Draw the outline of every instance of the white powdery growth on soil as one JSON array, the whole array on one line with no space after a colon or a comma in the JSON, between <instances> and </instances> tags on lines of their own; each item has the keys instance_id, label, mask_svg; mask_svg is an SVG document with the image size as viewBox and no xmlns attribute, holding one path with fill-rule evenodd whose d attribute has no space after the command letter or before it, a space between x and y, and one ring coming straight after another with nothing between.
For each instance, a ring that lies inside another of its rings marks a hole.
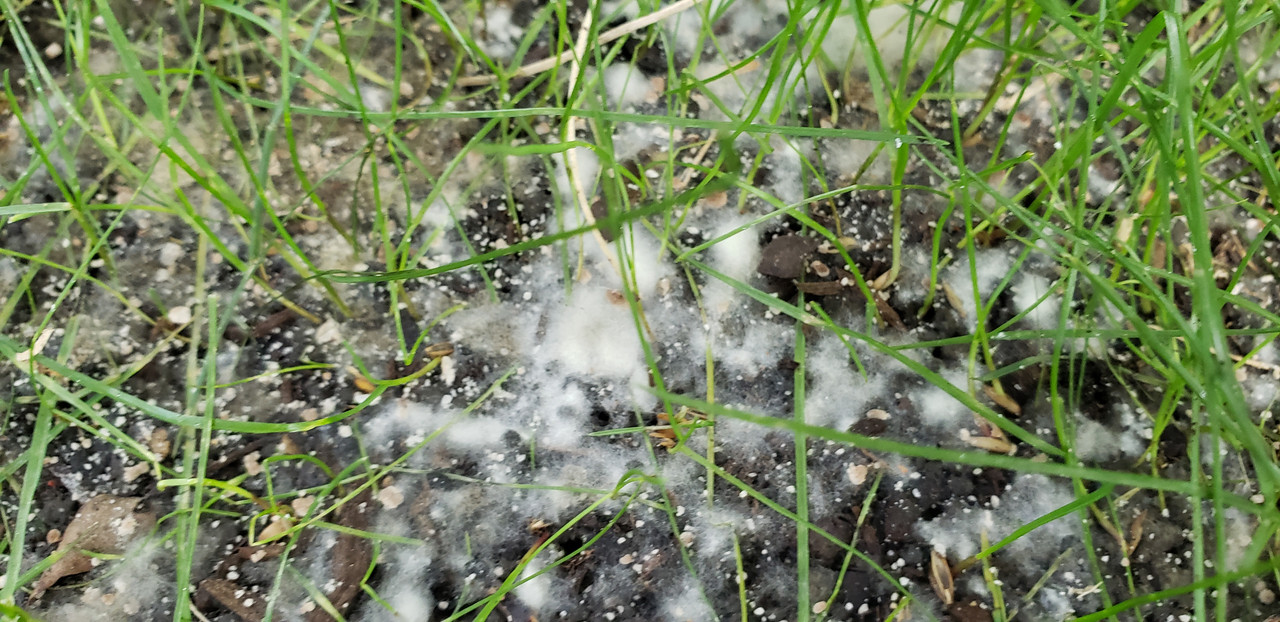
<instances>
[{"instance_id":1,"label":"white powdery growth on soil","mask_svg":"<svg viewBox=\"0 0 1280 622\"><path fill-rule=\"evenodd\" d=\"M383 562L390 574L403 571L420 580L393 581L379 587L383 597L412 611L441 606L422 594L422 583L466 584L476 594L501 582L527 550L509 551L512 542L535 542L524 530L541 520L557 528L615 485L633 468L655 469L641 433L600 437L589 433L637 425L637 412L650 422L660 407L653 395L640 334L648 340L668 388L696 397L704 396L708 342L717 375L716 400L751 411L788 415L792 380L782 366L790 359L796 327L715 278L700 281L703 318L683 274L648 229L627 227L608 249L635 269L628 281L640 298L646 324L638 324L624 293L624 282L589 235L551 251L524 254L517 273L491 271L505 299L498 304L475 304L445 319L440 328L455 345L458 368L483 366L490 381L505 368L516 372L481 410L463 416L465 371L452 383L431 375L422 384L447 393L440 403L391 402L360 424L369 446L385 457L395 456L439 432L407 465L414 468L466 473L487 485L461 484L436 476L419 485L400 480L408 505L424 503L425 515L411 521L384 511L377 530L426 540L428 567L397 557ZM666 592L688 595L662 605L668 619L707 616L698 581L718 586L734 568L733 533L772 542L758 564L747 569L755 585L768 584L763 602L784 596L783 578L793 576L776 562L795 526L785 518L736 506L706 510L706 471L689 460L661 460L665 491L680 502L679 537L692 550L701 579L680 567L666 518L650 509L631 510L646 524L613 530L592 550L619 558L596 568L593 581L601 585L632 586L660 580ZM867 408L893 403L885 373L874 371L866 381L854 374L848 351L836 338L816 338L808 363L813 374L808 420L842 430L861 418ZM723 418L715 426L717 445L763 481L782 482L767 494L788 505L795 504L792 469L788 435ZM758 286L759 233L749 229L712 247L702 258L731 278ZM526 583L514 592L521 604L545 618L580 598L565 571L556 569ZM776 180L761 188L788 201L798 200L806 190L795 185L804 155L781 141L767 160ZM705 239L742 225L751 215L698 202L682 230ZM844 511L850 491L842 460L831 483L813 471L814 490L825 497L814 511ZM558 230L582 225L560 163L558 188L568 210ZM417 304L440 311L449 306L445 289L416 293ZM455 259L467 256L456 237L448 232L433 250ZM636 132L636 152L666 139L664 135ZM556 546L541 555L535 565L548 564L573 549ZM621 506L612 500L595 513L593 530ZM877 369L897 364L863 353L865 362ZM716 489L737 499L739 493L721 479ZM625 620L630 603L623 600L612 609ZM705 431L691 438L692 447L705 448ZM534 484L538 489L513 489L512 484ZM768 378L783 378L777 386L761 383ZM386 615L369 607L370 620Z\"/></svg>"},{"instance_id":2,"label":"white powdery growth on soil","mask_svg":"<svg viewBox=\"0 0 1280 622\"><path fill-rule=\"evenodd\" d=\"M672 138L683 134L655 124L620 123L615 126L612 138L614 151L613 155L616 161L625 162L638 156L641 152L654 147L660 147L670 142Z\"/></svg>"},{"instance_id":3,"label":"white powdery growth on soil","mask_svg":"<svg viewBox=\"0 0 1280 622\"><path fill-rule=\"evenodd\" d=\"M611 108L622 110L633 109L637 105L647 101L654 101L660 94L654 83L638 68L626 64L615 64L606 68L600 73L608 98L608 103Z\"/></svg>"},{"instance_id":4,"label":"white powdery growth on soil","mask_svg":"<svg viewBox=\"0 0 1280 622\"><path fill-rule=\"evenodd\" d=\"M980 535L985 533L990 543L998 542L1015 530L1075 500L1068 484L1041 475L1023 474L1017 476L1004 493L990 499L978 499L978 507L968 507L958 503L938 517L918 524L919 533L938 550L945 551L950 559L964 559L981 551ZM1078 543L1081 536L1079 520L1072 514L1046 524L1013 542L1004 550L1006 559L1032 573L1044 568L1073 543Z\"/></svg>"},{"instance_id":5,"label":"white powdery growth on soil","mask_svg":"<svg viewBox=\"0 0 1280 622\"><path fill-rule=\"evenodd\" d=\"M950 434L954 438L955 431L972 425L973 416L970 409L940 387L930 385L914 393L912 398L917 408L917 414L925 425L935 431L943 431L944 435ZM938 371L947 382L956 387L965 387L967 383L967 374L963 369L951 368Z\"/></svg>"},{"instance_id":6,"label":"white powdery growth on soil","mask_svg":"<svg viewBox=\"0 0 1280 622\"><path fill-rule=\"evenodd\" d=\"M1147 447L1153 435L1151 420L1135 412L1129 405L1121 403L1115 405L1110 409L1114 423L1107 425L1088 418L1077 412L1075 448L1077 457L1086 462L1101 462L1117 459L1133 459L1138 457Z\"/></svg>"},{"instance_id":7,"label":"white powdery growth on soil","mask_svg":"<svg viewBox=\"0 0 1280 622\"><path fill-rule=\"evenodd\" d=\"M1243 376L1242 383L1245 396L1251 409L1256 412L1265 412L1268 418L1277 407L1277 403L1280 399L1280 365L1280 351L1273 342L1267 342L1257 352L1252 360L1261 366L1261 371L1245 368L1245 373L1237 376ZM1263 337L1259 335L1258 340L1262 341Z\"/></svg>"},{"instance_id":8,"label":"white powdery growth on soil","mask_svg":"<svg viewBox=\"0 0 1280 622\"><path fill-rule=\"evenodd\" d=\"M876 7L868 12L867 20L870 31L869 43L875 47L886 70L892 74L901 66L909 50L908 37L914 29L914 36L919 36L920 24L910 24L911 10L898 5ZM864 43L859 39L867 39L867 33L861 32L855 17L849 14L842 14L835 18L826 37L821 40L822 51L835 62L852 61L854 69L866 67L867 58L862 49ZM915 59L925 66L935 58L951 34L947 29L939 28L934 31L932 36L922 47L918 42L911 46L920 48ZM953 5L947 17L953 22L959 11L959 5Z\"/></svg>"},{"instance_id":9,"label":"white powdery growth on soil","mask_svg":"<svg viewBox=\"0 0 1280 622\"><path fill-rule=\"evenodd\" d=\"M437 603L429 591L421 589L424 580L433 568L436 559L420 550L408 547L390 550L387 554L387 562L397 570L382 587L381 592L395 611L399 614L400 619L423 620L429 619ZM379 619L387 617L388 612L379 604L370 602L362 619ZM450 603L443 603L447 607Z\"/></svg>"},{"instance_id":10,"label":"white powdery growth on soil","mask_svg":"<svg viewBox=\"0 0 1280 622\"><path fill-rule=\"evenodd\" d=\"M760 248L758 239L753 229L748 229L721 241L710 249L710 265L718 271L735 280L744 281L753 275L760 259ZM726 222L712 232L716 238L726 234L746 224L749 219L743 216L737 216L727 213Z\"/></svg>"},{"instance_id":11,"label":"white powdery growth on soil","mask_svg":"<svg viewBox=\"0 0 1280 622\"><path fill-rule=\"evenodd\" d=\"M1060 299L1049 294L1051 282L1044 277L1033 274L1025 274L1016 281L1012 288L1014 309L1019 313L1026 312L1024 319L1031 327L1037 330L1054 330L1058 324Z\"/></svg>"},{"instance_id":12,"label":"white powdery growth on soil","mask_svg":"<svg viewBox=\"0 0 1280 622\"><path fill-rule=\"evenodd\" d=\"M170 551L162 551L159 543L149 543L132 547L113 570L111 580L99 582L82 593L79 601L60 605L41 613L41 619L51 622L77 622L85 620L124 620L137 619L140 613L163 606L170 601L171 592L152 588L164 584L165 576L156 562L172 555Z\"/></svg>"},{"instance_id":13,"label":"white powdery growth on soil","mask_svg":"<svg viewBox=\"0 0 1280 622\"><path fill-rule=\"evenodd\" d=\"M653 394L642 334L668 390L695 397L707 396L707 355L714 363L716 401L756 413L790 417L795 326L716 278L697 278L700 309L682 269L649 228L626 225L605 251L590 234L564 245L521 255L517 273L491 271L502 300L497 304L473 303L445 320L440 327L456 347L457 383L427 376L422 385L444 395L439 402L388 404L360 424L369 444L385 460L437 434L407 465L435 474L418 483L399 479L408 507L419 507L416 519L383 512L377 530L425 540L422 557L384 559L385 573L415 578L380 585L381 596L407 611L444 610L458 603L435 603L423 583L482 594L496 588L537 541L536 530L559 528L637 469L662 475L664 486L644 488L651 501L661 491L677 505L674 533L664 513L638 505L583 558L595 584L619 591L615 598L598 589L584 596L574 571L558 568L533 576L596 533L621 505L609 499L566 538L545 551L519 575L526 580L506 602L552 620L568 603L590 602L623 620L645 586L660 585L668 597L657 614L663 619L711 618L703 589L736 597L734 539L744 542L751 606L773 613L790 608L794 593L795 524L717 478L714 510L708 507L706 469L691 461L651 455L645 431L597 437L593 434L652 423L663 408ZM923 400L893 393L911 376L897 363L856 346L870 375L858 375L845 345L831 335L814 337L808 357L807 422L843 430L865 419L869 408L882 408L902 416L885 424L920 431L910 403L927 411L925 427L954 430L969 412L944 393ZM792 435L723 417L714 426L719 465L789 508L796 504ZM810 454L810 507L815 517L840 517L859 494L846 473L852 453L829 445ZM787 204L803 201L815 143L772 137L761 167L769 173L758 188ZM690 208L675 238L703 240L730 232L769 207L755 198L740 212L729 197L705 197ZM805 82L791 75L784 90L760 95L768 67L749 65L704 86L734 112L766 96L765 110L801 95ZM608 108L626 111L657 103L662 85L633 65L617 64L589 77ZM700 258L732 279L759 287L760 232L753 227L713 246ZM651 125L620 123L612 129L613 157L623 163L680 147L683 162L689 137ZM555 154L550 185L562 209L538 227L554 233L586 225L564 155ZM730 13L731 29L718 37L725 47L760 33L786 9L778 2L742 2ZM663 22L676 37L676 56L692 55L706 31L696 10ZM861 167L871 151L829 141L816 147L842 180ZM444 229L427 261L438 265L470 255L438 209L433 225ZM574 176L589 201L599 196L601 161L591 150L577 149ZM461 410L479 391L463 392L456 384L491 381L505 369L515 370L499 392L473 414ZM906 297L921 301L930 257L910 252L904 274L916 287ZM987 294L1009 265L1007 256L989 252L981 280ZM452 305L447 289L414 294L418 306L439 311ZM699 64L698 76L710 78L738 59L715 58ZM815 566L814 585L834 590L834 571ZM682 567L674 539L687 546L697 575ZM503 14L490 11L490 39L501 39ZM736 146L746 154L762 147L744 135ZM700 430L688 442L701 453L709 436ZM638 323L627 290L639 298L644 320ZM909 472L909 464L891 459L890 475ZM879 18L901 16L876 10L876 27L895 28ZM718 108L702 104L702 117L721 118ZM367 607L369 619L387 618L385 610ZM947 379L963 387L965 374L948 372ZM883 177L888 169L872 167L871 178ZM461 203L459 218L477 216Z\"/></svg>"},{"instance_id":14,"label":"white powdery growth on soil","mask_svg":"<svg viewBox=\"0 0 1280 622\"><path fill-rule=\"evenodd\" d=\"M853 366L849 349L833 335L817 341L808 351L806 361L810 381L806 389L805 412L807 423L844 431L856 421L862 419L866 411L872 408L882 408L896 401L889 390L891 374L886 370L897 366L885 357L878 355L869 356L865 351L859 353L863 363L870 370L866 377L857 373Z\"/></svg>"},{"instance_id":15,"label":"white powdery growth on soil","mask_svg":"<svg viewBox=\"0 0 1280 622\"><path fill-rule=\"evenodd\" d=\"M475 40L484 52L498 60L505 61L510 60L515 53L524 29L513 21L512 7L504 3L491 3L486 5L483 18L477 17L473 26L473 32L478 35Z\"/></svg>"},{"instance_id":16,"label":"white powdery growth on soil","mask_svg":"<svg viewBox=\"0 0 1280 622\"><path fill-rule=\"evenodd\" d=\"M701 97L709 106L705 116L717 120L739 119L759 122L771 110L782 104L787 104L799 97L804 91L800 82L793 82L790 90L780 95L777 87L766 89L770 77L768 66L758 62L752 62L731 72L732 63L712 61L698 66L694 72L695 77L702 82L706 91L717 100L714 105L700 94L695 96L695 101ZM755 116L748 119L749 114L757 105L762 97L763 102Z\"/></svg>"},{"instance_id":17,"label":"white powdery growth on soil","mask_svg":"<svg viewBox=\"0 0 1280 622\"><path fill-rule=\"evenodd\" d=\"M971 271L969 260L965 257L943 272L943 279L958 303L966 325L972 333L976 326L978 305L986 305L995 288L1010 272L1012 262L1008 254L1003 250L992 249L975 251L975 269ZM975 274L977 289L975 293Z\"/></svg>"},{"instance_id":18,"label":"white powdery growth on soil","mask_svg":"<svg viewBox=\"0 0 1280 622\"><path fill-rule=\"evenodd\" d=\"M537 353L537 358L559 367L562 372L600 378L630 378L643 371L640 342L636 332L636 323L625 302L611 301L608 289L592 284L576 287L567 304L553 306L546 338Z\"/></svg>"},{"instance_id":19,"label":"white powdery growth on soil","mask_svg":"<svg viewBox=\"0 0 1280 622\"><path fill-rule=\"evenodd\" d=\"M806 189L803 185L804 174L803 161L812 160L812 153L797 144L775 135L770 138L770 147L773 151L765 159L765 166L770 172L773 180L772 189L773 195L787 205L793 205L799 203L806 193Z\"/></svg>"}]
</instances>

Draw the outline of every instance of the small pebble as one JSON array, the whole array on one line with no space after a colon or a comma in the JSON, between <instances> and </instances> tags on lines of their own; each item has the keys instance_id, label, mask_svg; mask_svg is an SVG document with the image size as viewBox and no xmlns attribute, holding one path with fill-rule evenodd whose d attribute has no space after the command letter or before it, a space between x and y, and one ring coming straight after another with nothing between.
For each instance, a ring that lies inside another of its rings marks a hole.
<instances>
[{"instance_id":1,"label":"small pebble","mask_svg":"<svg viewBox=\"0 0 1280 622\"><path fill-rule=\"evenodd\" d=\"M184 325L192 321L193 316L191 308L187 306L178 306L170 309L167 314L166 318L173 324L178 325Z\"/></svg>"}]
</instances>

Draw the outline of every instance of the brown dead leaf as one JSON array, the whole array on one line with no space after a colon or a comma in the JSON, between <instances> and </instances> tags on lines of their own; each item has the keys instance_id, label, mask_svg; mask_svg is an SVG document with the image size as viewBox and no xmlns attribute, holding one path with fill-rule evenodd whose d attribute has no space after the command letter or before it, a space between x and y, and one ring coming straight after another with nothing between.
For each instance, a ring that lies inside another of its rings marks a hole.
<instances>
[{"instance_id":1,"label":"brown dead leaf","mask_svg":"<svg viewBox=\"0 0 1280 622\"><path fill-rule=\"evenodd\" d=\"M357 390L367 394L372 393L376 390L376 386L355 367L348 365L345 370L353 379L353 383Z\"/></svg>"},{"instance_id":2,"label":"brown dead leaf","mask_svg":"<svg viewBox=\"0 0 1280 622\"><path fill-rule=\"evenodd\" d=\"M672 416L662 412L657 415L659 425L647 427L649 436L655 439L658 445L669 450L674 448L681 439L672 422L679 425L689 424L696 421L705 421L708 416L700 411L686 407L682 407Z\"/></svg>"},{"instance_id":3,"label":"brown dead leaf","mask_svg":"<svg viewBox=\"0 0 1280 622\"><path fill-rule=\"evenodd\" d=\"M935 549L931 551L930 564L930 584L943 604L949 606L954 602L955 586L951 570L945 555Z\"/></svg>"},{"instance_id":4,"label":"brown dead leaf","mask_svg":"<svg viewBox=\"0 0 1280 622\"><path fill-rule=\"evenodd\" d=\"M877 310L883 323L897 330L905 330L907 326L902 322L901 317L893 307L877 292L874 297Z\"/></svg>"},{"instance_id":5,"label":"brown dead leaf","mask_svg":"<svg viewBox=\"0 0 1280 622\"><path fill-rule=\"evenodd\" d=\"M1110 521L1102 511L1097 508L1096 504L1091 504L1089 508L1098 524L1115 540L1122 551L1128 551L1128 546L1124 534Z\"/></svg>"},{"instance_id":6,"label":"brown dead leaf","mask_svg":"<svg viewBox=\"0 0 1280 622\"><path fill-rule=\"evenodd\" d=\"M259 546L279 538L293 528L294 524L292 520L286 516L276 515L272 515L267 526L258 532L256 540L251 539L251 545Z\"/></svg>"},{"instance_id":7,"label":"brown dead leaf","mask_svg":"<svg viewBox=\"0 0 1280 622\"><path fill-rule=\"evenodd\" d=\"M58 549L54 555L60 556L39 578L33 587L32 600L36 600L63 577L87 572L94 567L93 558L86 552L113 554L123 553L130 543L149 532L156 522L155 513L135 511L142 498L134 497L119 497L112 495L99 495L85 502L63 532Z\"/></svg>"},{"instance_id":8,"label":"brown dead leaf","mask_svg":"<svg viewBox=\"0 0 1280 622\"><path fill-rule=\"evenodd\" d=\"M1147 512L1144 510L1134 518L1130 525L1129 532L1129 540L1127 544L1126 557L1132 556L1138 546L1141 542L1144 528L1143 525Z\"/></svg>"},{"instance_id":9,"label":"brown dead leaf","mask_svg":"<svg viewBox=\"0 0 1280 622\"><path fill-rule=\"evenodd\" d=\"M1007 441L990 437L980 436L970 436L964 440L970 445L976 448L993 453L1011 454L1015 447Z\"/></svg>"},{"instance_id":10,"label":"brown dead leaf","mask_svg":"<svg viewBox=\"0 0 1280 622\"><path fill-rule=\"evenodd\" d=\"M286 308L268 316L260 322L253 328L252 333L253 337L260 339L269 335L277 329L292 323L299 315L291 309Z\"/></svg>"},{"instance_id":11,"label":"brown dead leaf","mask_svg":"<svg viewBox=\"0 0 1280 622\"><path fill-rule=\"evenodd\" d=\"M363 393L370 394L376 390L376 386L365 377L357 375L354 379L354 383L357 389L358 390Z\"/></svg>"},{"instance_id":12,"label":"brown dead leaf","mask_svg":"<svg viewBox=\"0 0 1280 622\"><path fill-rule=\"evenodd\" d=\"M945 296L950 306L963 318L967 317L966 314L963 301L958 295L953 288L944 281L941 285Z\"/></svg>"},{"instance_id":13,"label":"brown dead leaf","mask_svg":"<svg viewBox=\"0 0 1280 622\"><path fill-rule=\"evenodd\" d=\"M649 431L649 436L655 439L657 444L662 447L669 450L677 446L678 438L674 431L671 427L667 426L655 429Z\"/></svg>"},{"instance_id":14,"label":"brown dead leaf","mask_svg":"<svg viewBox=\"0 0 1280 622\"><path fill-rule=\"evenodd\" d=\"M982 388L987 397L998 405L1014 415L1022 415L1021 405L1002 390L984 384Z\"/></svg>"},{"instance_id":15,"label":"brown dead leaf","mask_svg":"<svg viewBox=\"0 0 1280 622\"><path fill-rule=\"evenodd\" d=\"M1002 432L997 428L990 428L997 433L989 435L984 434L974 435L967 430L961 429L960 434L961 440L973 447L993 453L999 453L1011 455L1015 452L1016 446L1009 442Z\"/></svg>"},{"instance_id":16,"label":"brown dead leaf","mask_svg":"<svg viewBox=\"0 0 1280 622\"><path fill-rule=\"evenodd\" d=\"M372 560L373 546L369 538L357 534L359 530L367 529L375 511L370 492L366 490L340 507L337 512L335 522L354 531L341 533L332 549L333 557L330 568L333 578L333 588L327 591L326 596L335 609L340 613L345 614L361 590L364 576ZM321 608L307 614L306 622L327 622L335 618Z\"/></svg>"},{"instance_id":17,"label":"brown dead leaf","mask_svg":"<svg viewBox=\"0 0 1280 622\"><path fill-rule=\"evenodd\" d=\"M266 599L255 594L247 593L245 589L234 582L222 579L210 578L200 582L198 589L247 622L256 622L264 619L266 611Z\"/></svg>"},{"instance_id":18,"label":"brown dead leaf","mask_svg":"<svg viewBox=\"0 0 1280 622\"><path fill-rule=\"evenodd\" d=\"M795 284L797 289L805 294L817 296L825 296L839 294L845 287L838 281L812 281L810 282L798 282Z\"/></svg>"},{"instance_id":19,"label":"brown dead leaf","mask_svg":"<svg viewBox=\"0 0 1280 622\"><path fill-rule=\"evenodd\" d=\"M13 359L14 363L19 367L23 367L29 364L32 357L37 356L43 351L49 340L55 332L54 328L51 326L45 329L36 339L32 347L15 355Z\"/></svg>"},{"instance_id":20,"label":"brown dead leaf","mask_svg":"<svg viewBox=\"0 0 1280 622\"><path fill-rule=\"evenodd\" d=\"M448 342L441 342L429 345L425 348L424 353L428 358L435 359L454 354L454 348L452 343Z\"/></svg>"},{"instance_id":21,"label":"brown dead leaf","mask_svg":"<svg viewBox=\"0 0 1280 622\"><path fill-rule=\"evenodd\" d=\"M662 447L669 450L673 448L678 444L679 438L670 422L672 418L665 413L659 413L657 419L661 425L649 427L649 436L654 439L657 444ZM676 419L676 421L683 421L678 413Z\"/></svg>"},{"instance_id":22,"label":"brown dead leaf","mask_svg":"<svg viewBox=\"0 0 1280 622\"><path fill-rule=\"evenodd\" d=\"M1136 219L1135 215L1128 215L1119 219L1117 223L1116 230L1113 240L1113 245L1118 249L1123 249L1128 247L1128 243L1132 237L1133 232Z\"/></svg>"},{"instance_id":23,"label":"brown dead leaf","mask_svg":"<svg viewBox=\"0 0 1280 622\"><path fill-rule=\"evenodd\" d=\"M974 232L974 238L981 247L988 248L993 247L1008 236L1004 228L997 226L982 229Z\"/></svg>"},{"instance_id":24,"label":"brown dead leaf","mask_svg":"<svg viewBox=\"0 0 1280 622\"><path fill-rule=\"evenodd\" d=\"M964 138L962 145L966 148L971 148L981 143L984 138L984 134L981 132L974 132Z\"/></svg>"}]
</instances>

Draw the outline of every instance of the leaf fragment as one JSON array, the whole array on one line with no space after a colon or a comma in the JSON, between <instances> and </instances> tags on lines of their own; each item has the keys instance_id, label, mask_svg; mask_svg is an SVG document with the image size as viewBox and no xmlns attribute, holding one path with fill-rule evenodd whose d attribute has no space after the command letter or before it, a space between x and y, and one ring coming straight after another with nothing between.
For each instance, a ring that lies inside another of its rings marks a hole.
<instances>
[{"instance_id":1,"label":"leaf fragment","mask_svg":"<svg viewBox=\"0 0 1280 622\"><path fill-rule=\"evenodd\" d=\"M454 347L452 343L448 342L441 342L428 345L424 352L426 356L432 359L440 358L454 354Z\"/></svg>"},{"instance_id":2,"label":"leaf fragment","mask_svg":"<svg viewBox=\"0 0 1280 622\"><path fill-rule=\"evenodd\" d=\"M1134 518L1130 525L1128 542L1126 548L1126 557L1132 556L1141 542L1144 529L1144 522L1148 511L1143 510Z\"/></svg>"},{"instance_id":3,"label":"leaf fragment","mask_svg":"<svg viewBox=\"0 0 1280 622\"><path fill-rule=\"evenodd\" d=\"M941 286L949 305L963 318L967 318L964 301L960 298L958 294L949 284L944 281Z\"/></svg>"},{"instance_id":4,"label":"leaf fragment","mask_svg":"<svg viewBox=\"0 0 1280 622\"><path fill-rule=\"evenodd\" d=\"M986 396L998 405L1014 415L1022 415L1022 410L1020 404L1000 388L994 387L985 384L981 387Z\"/></svg>"},{"instance_id":5,"label":"leaf fragment","mask_svg":"<svg viewBox=\"0 0 1280 622\"><path fill-rule=\"evenodd\" d=\"M930 556L930 583L937 595L944 605L949 606L954 603L955 587L954 580L950 566L944 554L936 549L933 549Z\"/></svg>"},{"instance_id":6,"label":"leaf fragment","mask_svg":"<svg viewBox=\"0 0 1280 622\"><path fill-rule=\"evenodd\" d=\"M105 494L93 497L83 504L62 533L58 548L54 554L57 559L37 580L33 587L32 599L37 600L46 591L64 577L87 572L95 566L93 558L88 553L120 554L124 552L133 541L149 532L156 522L155 513L135 511L142 499L138 497L121 497Z\"/></svg>"},{"instance_id":7,"label":"leaf fragment","mask_svg":"<svg viewBox=\"0 0 1280 622\"><path fill-rule=\"evenodd\" d=\"M1017 447L1009 441L1003 431L993 426L986 425L985 422L980 422L981 433L974 435L965 428L960 431L961 440L973 447L994 453L1013 455Z\"/></svg>"}]
</instances>

